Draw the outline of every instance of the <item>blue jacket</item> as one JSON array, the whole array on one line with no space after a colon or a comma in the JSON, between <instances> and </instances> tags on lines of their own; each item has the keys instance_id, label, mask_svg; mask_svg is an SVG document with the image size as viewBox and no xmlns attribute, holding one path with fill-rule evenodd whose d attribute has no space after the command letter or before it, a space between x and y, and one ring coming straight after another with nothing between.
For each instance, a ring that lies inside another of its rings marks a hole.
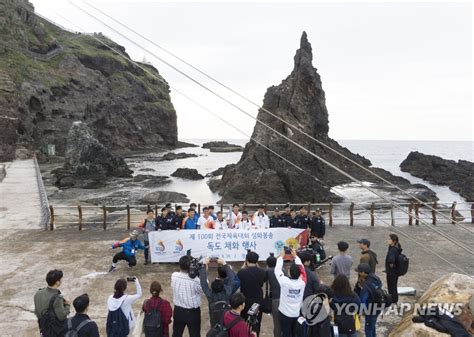
<instances>
[{"instance_id":1,"label":"blue jacket","mask_svg":"<svg viewBox=\"0 0 474 337\"><path fill-rule=\"evenodd\" d=\"M197 229L197 223L199 218L194 217L192 220L190 217L187 217L187 218L184 224L183 228L186 229Z\"/></svg>"},{"instance_id":2,"label":"blue jacket","mask_svg":"<svg viewBox=\"0 0 474 337\"><path fill-rule=\"evenodd\" d=\"M115 242L112 246L113 249L120 247L121 247L123 252L126 256L131 257L135 256L136 250L140 249L144 251L145 248L139 239L135 240L128 239L124 241Z\"/></svg>"},{"instance_id":3,"label":"blue jacket","mask_svg":"<svg viewBox=\"0 0 474 337\"><path fill-rule=\"evenodd\" d=\"M357 283L354 289L354 290L359 296L361 303L361 305L368 307L371 302L372 304L374 299L373 296L375 289L382 287L382 283L379 277L372 273L370 273L367 277L367 278L362 288Z\"/></svg>"}]
</instances>

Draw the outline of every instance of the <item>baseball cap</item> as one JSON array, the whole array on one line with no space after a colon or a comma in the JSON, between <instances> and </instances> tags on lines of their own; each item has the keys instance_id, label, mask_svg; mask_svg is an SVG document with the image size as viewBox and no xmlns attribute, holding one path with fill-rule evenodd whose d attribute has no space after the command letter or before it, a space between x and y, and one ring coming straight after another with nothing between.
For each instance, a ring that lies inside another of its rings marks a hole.
<instances>
[{"instance_id":1,"label":"baseball cap","mask_svg":"<svg viewBox=\"0 0 474 337\"><path fill-rule=\"evenodd\" d=\"M362 272L368 274L371 272L370 266L366 263L362 263L360 264L359 264L355 270L357 272Z\"/></svg>"},{"instance_id":2,"label":"baseball cap","mask_svg":"<svg viewBox=\"0 0 474 337\"><path fill-rule=\"evenodd\" d=\"M137 230L132 230L134 231L130 232L129 236L132 237L138 237L139 233Z\"/></svg>"},{"instance_id":3,"label":"baseball cap","mask_svg":"<svg viewBox=\"0 0 474 337\"><path fill-rule=\"evenodd\" d=\"M369 248L370 244L370 241L367 239L361 239L357 241L357 243L364 244L368 246Z\"/></svg>"}]
</instances>

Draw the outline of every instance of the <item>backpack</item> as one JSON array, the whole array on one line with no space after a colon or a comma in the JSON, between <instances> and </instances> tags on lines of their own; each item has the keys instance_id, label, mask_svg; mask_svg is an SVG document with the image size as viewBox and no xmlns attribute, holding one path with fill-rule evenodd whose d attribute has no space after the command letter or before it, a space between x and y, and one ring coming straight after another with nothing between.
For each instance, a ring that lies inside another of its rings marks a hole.
<instances>
[{"instance_id":1,"label":"backpack","mask_svg":"<svg viewBox=\"0 0 474 337\"><path fill-rule=\"evenodd\" d=\"M223 317L225 312L229 310L230 310L230 305L225 301L219 301L212 303L210 306L210 312L209 312L211 319L212 322L223 322Z\"/></svg>"},{"instance_id":2,"label":"backpack","mask_svg":"<svg viewBox=\"0 0 474 337\"><path fill-rule=\"evenodd\" d=\"M397 265L396 271L398 276L402 276L406 274L408 270L409 266L409 258L404 255L405 254L400 253L398 257L396 267Z\"/></svg>"},{"instance_id":3,"label":"backpack","mask_svg":"<svg viewBox=\"0 0 474 337\"><path fill-rule=\"evenodd\" d=\"M343 313L340 315L335 315L334 323L338 328L339 333L346 334L351 334L355 332L356 330L355 322L355 318L354 315L350 315Z\"/></svg>"},{"instance_id":4,"label":"backpack","mask_svg":"<svg viewBox=\"0 0 474 337\"><path fill-rule=\"evenodd\" d=\"M86 320L82 322L75 328L73 328L72 323L72 318L69 318L67 322L67 331L64 336L65 337L78 337L78 332L86 325L91 322L93 321L89 320Z\"/></svg>"},{"instance_id":5,"label":"backpack","mask_svg":"<svg viewBox=\"0 0 474 337\"><path fill-rule=\"evenodd\" d=\"M60 321L57 316L54 309L54 303L59 296L59 294L54 294L50 299L47 310L42 315L39 320L39 324L42 337L55 337L59 336L63 333L64 327L64 322Z\"/></svg>"},{"instance_id":6,"label":"backpack","mask_svg":"<svg viewBox=\"0 0 474 337\"><path fill-rule=\"evenodd\" d=\"M153 336L158 337L162 337L163 335L163 328L162 323L161 316L158 310L162 302L163 301L160 301L155 308L149 308L152 310L148 313L145 313L143 324L143 328L145 333L153 333Z\"/></svg>"},{"instance_id":7,"label":"backpack","mask_svg":"<svg viewBox=\"0 0 474 337\"><path fill-rule=\"evenodd\" d=\"M238 317L237 317L226 326L227 325L221 324L217 324L213 327L207 332L206 337L227 337L229 336L229 332L235 325L241 321L243 321L243 320L240 316Z\"/></svg>"},{"instance_id":8,"label":"backpack","mask_svg":"<svg viewBox=\"0 0 474 337\"><path fill-rule=\"evenodd\" d=\"M382 283L378 277L374 275L371 277L376 281L373 283L369 283L368 286L370 297L369 302L375 304L380 307L383 308L389 307L392 303L392 295L388 294L387 291L382 288Z\"/></svg>"},{"instance_id":9,"label":"backpack","mask_svg":"<svg viewBox=\"0 0 474 337\"><path fill-rule=\"evenodd\" d=\"M123 312L121 308L122 305L125 300L123 300L120 306L117 310L111 311L109 310L107 317L106 328L106 332L108 337L125 337L130 333L129 327L129 323L127 318Z\"/></svg>"},{"instance_id":10,"label":"backpack","mask_svg":"<svg viewBox=\"0 0 474 337\"><path fill-rule=\"evenodd\" d=\"M233 288L232 290L232 294L233 294L240 288L241 282L238 276L236 275L235 275Z\"/></svg>"}]
</instances>

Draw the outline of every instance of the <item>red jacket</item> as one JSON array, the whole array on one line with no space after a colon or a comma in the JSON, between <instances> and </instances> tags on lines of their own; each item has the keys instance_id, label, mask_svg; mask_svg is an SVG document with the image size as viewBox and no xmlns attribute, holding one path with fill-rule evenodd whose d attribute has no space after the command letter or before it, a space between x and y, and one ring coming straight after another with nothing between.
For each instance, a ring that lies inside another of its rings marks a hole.
<instances>
[{"instance_id":1,"label":"red jacket","mask_svg":"<svg viewBox=\"0 0 474 337\"><path fill-rule=\"evenodd\" d=\"M172 309L170 303L166 300L159 297L152 297L145 301L143 305L143 309L145 313L149 313L152 309L157 308L158 304L160 304L158 311L160 315L163 327L163 336L169 337L169 324L171 323L172 313Z\"/></svg>"},{"instance_id":2,"label":"red jacket","mask_svg":"<svg viewBox=\"0 0 474 337\"><path fill-rule=\"evenodd\" d=\"M255 336L254 332L249 334L249 330L248 326L244 320L243 319L240 321L231 328L228 332L228 336L231 337L255 337ZM224 315L223 322L225 326L229 326L231 322L238 317L240 317L240 315L236 314L231 311L227 311Z\"/></svg>"}]
</instances>

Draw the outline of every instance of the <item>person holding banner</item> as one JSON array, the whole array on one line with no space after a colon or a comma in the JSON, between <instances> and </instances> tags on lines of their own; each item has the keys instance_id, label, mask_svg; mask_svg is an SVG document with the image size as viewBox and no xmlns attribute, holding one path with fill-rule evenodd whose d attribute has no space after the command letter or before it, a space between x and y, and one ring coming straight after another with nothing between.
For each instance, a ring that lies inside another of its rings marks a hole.
<instances>
[{"instance_id":1,"label":"person holding banner","mask_svg":"<svg viewBox=\"0 0 474 337\"><path fill-rule=\"evenodd\" d=\"M197 223L198 229L205 229L203 230L210 229L214 229L214 225L215 223L213 217L209 214L209 210L208 207L204 207L203 210L203 215L201 215Z\"/></svg>"},{"instance_id":2,"label":"person holding banner","mask_svg":"<svg viewBox=\"0 0 474 337\"><path fill-rule=\"evenodd\" d=\"M149 250L149 234L151 231L155 231L157 229L156 222L154 215L154 211L152 209L148 209L147 212L147 216L139 226L139 227L143 232L144 240L144 244L145 248L144 253L145 260L144 264L147 265L150 263Z\"/></svg>"},{"instance_id":3,"label":"person holding banner","mask_svg":"<svg viewBox=\"0 0 474 337\"><path fill-rule=\"evenodd\" d=\"M251 220L248 217L248 213L247 211L243 211L242 214L242 219L239 224L236 224L234 228L237 229L244 229L248 230L252 228L253 228L253 224Z\"/></svg>"},{"instance_id":4,"label":"person holding banner","mask_svg":"<svg viewBox=\"0 0 474 337\"><path fill-rule=\"evenodd\" d=\"M185 229L197 229L197 225L199 218L196 218L196 212L194 208L190 208L187 213L187 216L183 219L182 228Z\"/></svg>"},{"instance_id":5,"label":"person holding banner","mask_svg":"<svg viewBox=\"0 0 474 337\"><path fill-rule=\"evenodd\" d=\"M224 229L228 229L227 223L226 219L223 218L223 216L222 212L219 211L216 213L217 217L215 221L215 229L223 230Z\"/></svg>"},{"instance_id":6,"label":"person holding banner","mask_svg":"<svg viewBox=\"0 0 474 337\"><path fill-rule=\"evenodd\" d=\"M260 204L257 211L253 216L252 222L253 222L255 228L260 229L268 229L270 226L270 222L268 217L266 213L265 214L264 206Z\"/></svg>"},{"instance_id":7,"label":"person holding banner","mask_svg":"<svg viewBox=\"0 0 474 337\"><path fill-rule=\"evenodd\" d=\"M242 219L242 213L240 213L239 208L239 204L234 204L232 209L229 213L227 217L227 222L228 228L234 229L232 228L238 228Z\"/></svg>"}]
</instances>

